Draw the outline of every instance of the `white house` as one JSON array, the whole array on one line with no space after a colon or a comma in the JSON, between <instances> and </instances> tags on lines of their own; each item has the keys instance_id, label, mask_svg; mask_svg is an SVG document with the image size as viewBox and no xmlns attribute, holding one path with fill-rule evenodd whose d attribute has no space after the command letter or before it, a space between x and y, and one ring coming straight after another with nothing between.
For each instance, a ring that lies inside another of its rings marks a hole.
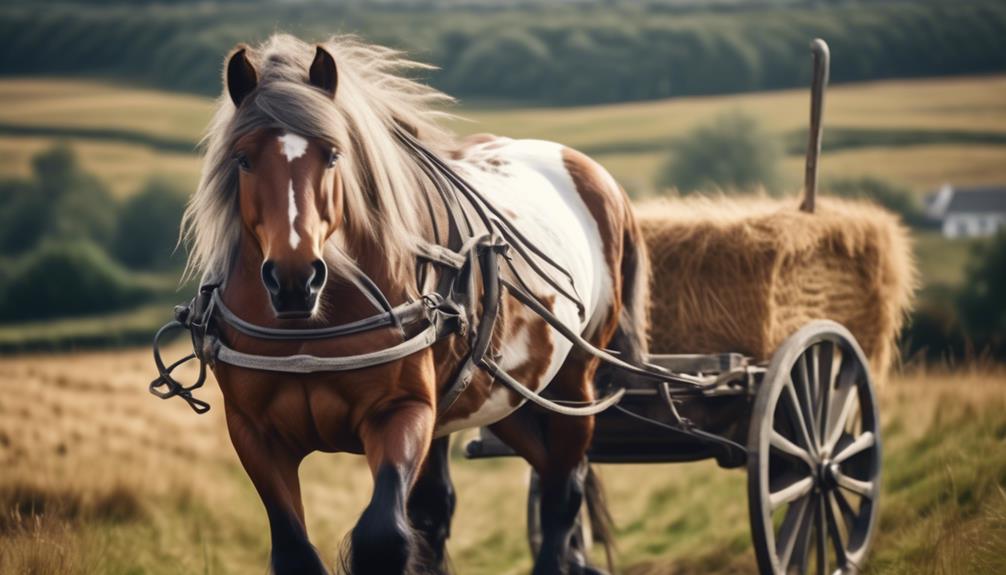
<instances>
[{"instance_id":1,"label":"white house","mask_svg":"<svg viewBox=\"0 0 1006 575\"><path fill-rule=\"evenodd\" d=\"M1001 227L1006 227L1006 187L956 188L946 183L931 197L926 210L928 216L941 224L942 233L946 238L981 237L994 235Z\"/></svg>"}]
</instances>

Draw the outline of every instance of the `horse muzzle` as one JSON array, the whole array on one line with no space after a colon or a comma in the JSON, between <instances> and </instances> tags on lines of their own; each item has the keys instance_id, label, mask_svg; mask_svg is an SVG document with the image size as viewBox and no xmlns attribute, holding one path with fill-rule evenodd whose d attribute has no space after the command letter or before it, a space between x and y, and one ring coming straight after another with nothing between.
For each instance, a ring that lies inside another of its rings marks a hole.
<instances>
[{"instance_id":1,"label":"horse muzzle","mask_svg":"<svg viewBox=\"0 0 1006 575\"><path fill-rule=\"evenodd\" d=\"M319 296L327 281L327 267L322 260L316 259L305 270L284 272L274 261L268 260L263 263L261 270L263 284L269 294L271 304L278 319L306 319L313 315L317 306Z\"/></svg>"}]
</instances>

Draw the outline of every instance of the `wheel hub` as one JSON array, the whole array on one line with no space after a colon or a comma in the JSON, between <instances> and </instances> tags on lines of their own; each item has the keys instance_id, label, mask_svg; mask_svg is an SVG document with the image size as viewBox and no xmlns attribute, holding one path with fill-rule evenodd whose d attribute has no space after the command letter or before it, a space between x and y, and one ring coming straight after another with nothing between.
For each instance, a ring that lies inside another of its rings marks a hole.
<instances>
[{"instance_id":1,"label":"wheel hub","mask_svg":"<svg viewBox=\"0 0 1006 575\"><path fill-rule=\"evenodd\" d=\"M837 477L840 471L838 463L834 462L830 458L825 458L819 463L814 473L818 487L823 490L830 490L835 489L838 485Z\"/></svg>"}]
</instances>

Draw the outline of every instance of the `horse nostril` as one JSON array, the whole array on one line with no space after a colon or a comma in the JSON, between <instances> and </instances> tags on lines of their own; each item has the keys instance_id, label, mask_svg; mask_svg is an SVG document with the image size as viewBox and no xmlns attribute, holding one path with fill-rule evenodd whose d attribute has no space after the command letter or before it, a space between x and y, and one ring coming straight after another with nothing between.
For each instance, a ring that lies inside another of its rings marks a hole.
<instances>
[{"instance_id":1,"label":"horse nostril","mask_svg":"<svg viewBox=\"0 0 1006 575\"><path fill-rule=\"evenodd\" d=\"M313 271L308 281L309 290L313 292L320 291L324 286L327 279L327 266L321 259L315 259L311 265Z\"/></svg>"},{"instance_id":2,"label":"horse nostril","mask_svg":"<svg viewBox=\"0 0 1006 575\"><path fill-rule=\"evenodd\" d=\"M280 290L280 283L277 272L275 263L270 260L268 260L263 263L261 270L262 280L264 285L269 292L274 295L278 294Z\"/></svg>"}]
</instances>

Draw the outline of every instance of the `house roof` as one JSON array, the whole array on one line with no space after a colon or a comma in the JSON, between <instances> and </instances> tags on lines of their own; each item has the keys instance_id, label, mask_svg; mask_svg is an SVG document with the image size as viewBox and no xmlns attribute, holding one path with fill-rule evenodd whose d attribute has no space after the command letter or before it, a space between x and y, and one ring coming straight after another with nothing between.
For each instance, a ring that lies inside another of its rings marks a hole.
<instances>
[{"instance_id":1,"label":"house roof","mask_svg":"<svg viewBox=\"0 0 1006 575\"><path fill-rule=\"evenodd\" d=\"M948 204L945 209L944 213L1006 213L1006 187L980 187L978 188L955 188Z\"/></svg>"}]
</instances>

